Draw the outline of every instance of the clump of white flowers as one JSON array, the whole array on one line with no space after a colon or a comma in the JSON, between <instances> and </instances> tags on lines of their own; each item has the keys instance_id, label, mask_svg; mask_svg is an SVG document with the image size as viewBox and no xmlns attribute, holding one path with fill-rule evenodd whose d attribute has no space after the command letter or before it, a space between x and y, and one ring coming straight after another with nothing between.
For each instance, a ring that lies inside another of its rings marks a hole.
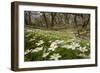
<instances>
[{"instance_id":1,"label":"clump of white flowers","mask_svg":"<svg viewBox=\"0 0 100 73\"><path fill-rule=\"evenodd\" d=\"M72 41L72 42L69 43L71 44L67 44L67 43L63 45L62 44L62 48L70 49L74 50L78 47L80 47L80 44L77 42L73 42L73 40L73 39L69 41ZM67 42L69 42L68 40Z\"/></svg>"},{"instance_id":2,"label":"clump of white flowers","mask_svg":"<svg viewBox=\"0 0 100 73\"><path fill-rule=\"evenodd\" d=\"M84 53L85 52L87 52L89 50L85 47L80 47L77 49Z\"/></svg>"},{"instance_id":3,"label":"clump of white flowers","mask_svg":"<svg viewBox=\"0 0 100 73\"><path fill-rule=\"evenodd\" d=\"M44 59L42 60L57 60L65 58L65 57L62 56L68 56L66 54L64 55L60 53L64 53L62 52L66 53L70 52L69 51L73 53L75 52L76 55L75 58L76 56L85 58L89 57L90 54L86 54L88 51L89 53L90 47L89 48L90 44L90 43L87 42L86 45L81 45L81 40L77 40L76 38L72 39L67 40L69 41L61 40L56 39L58 40L51 40L51 39L47 41L46 39L46 41L43 39L37 39L34 37L32 38L28 41L33 42L35 41L35 46L32 47L32 49L29 49L25 50L24 56L25 55L29 55L27 54L32 53L33 56L34 54L34 53L41 56L39 57ZM30 36L32 34L28 34L26 37ZM61 50L62 49L64 50L60 52L61 51L57 51L57 50Z\"/></svg>"}]
</instances>

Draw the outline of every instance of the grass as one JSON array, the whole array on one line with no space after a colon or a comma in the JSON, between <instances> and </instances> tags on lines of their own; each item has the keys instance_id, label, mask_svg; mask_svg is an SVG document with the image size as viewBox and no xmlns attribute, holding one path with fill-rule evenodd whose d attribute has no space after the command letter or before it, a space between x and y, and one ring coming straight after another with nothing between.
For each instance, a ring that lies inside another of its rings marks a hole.
<instances>
[{"instance_id":1,"label":"grass","mask_svg":"<svg viewBox=\"0 0 100 73\"><path fill-rule=\"evenodd\" d=\"M67 40L73 38L74 35L67 31L55 31L45 30L35 29L32 31L38 34L36 35L44 35L46 37L50 37L52 39L58 39L61 40L59 39L63 40Z\"/></svg>"}]
</instances>

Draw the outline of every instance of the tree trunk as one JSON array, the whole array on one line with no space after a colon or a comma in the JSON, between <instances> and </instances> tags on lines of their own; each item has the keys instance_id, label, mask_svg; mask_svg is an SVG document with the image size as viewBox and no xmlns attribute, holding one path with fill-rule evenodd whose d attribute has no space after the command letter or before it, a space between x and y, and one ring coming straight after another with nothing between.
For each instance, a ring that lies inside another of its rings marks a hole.
<instances>
[{"instance_id":1,"label":"tree trunk","mask_svg":"<svg viewBox=\"0 0 100 73\"><path fill-rule=\"evenodd\" d=\"M46 28L48 28L48 23L45 13L43 13L43 16L46 24Z\"/></svg>"}]
</instances>

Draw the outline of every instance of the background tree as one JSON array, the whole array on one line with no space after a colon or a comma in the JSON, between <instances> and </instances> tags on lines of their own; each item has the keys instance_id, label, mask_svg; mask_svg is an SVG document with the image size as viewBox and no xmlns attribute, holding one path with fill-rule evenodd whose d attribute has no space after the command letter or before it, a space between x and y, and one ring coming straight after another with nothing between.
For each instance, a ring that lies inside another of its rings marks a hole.
<instances>
[{"instance_id":1,"label":"background tree","mask_svg":"<svg viewBox=\"0 0 100 73\"><path fill-rule=\"evenodd\" d=\"M67 13L53 12L45 12L31 11L25 11L24 14L25 25L27 25L31 26L35 28L45 29L52 30L57 30L55 31L62 30L72 30L72 32L76 35L74 36L81 38L79 37L84 36L88 37L90 32L90 14L86 14L74 13Z\"/></svg>"},{"instance_id":2,"label":"background tree","mask_svg":"<svg viewBox=\"0 0 100 73\"><path fill-rule=\"evenodd\" d=\"M24 17L25 23L26 25L30 25L31 23L31 14L32 16L31 11L25 11L24 13Z\"/></svg>"}]
</instances>

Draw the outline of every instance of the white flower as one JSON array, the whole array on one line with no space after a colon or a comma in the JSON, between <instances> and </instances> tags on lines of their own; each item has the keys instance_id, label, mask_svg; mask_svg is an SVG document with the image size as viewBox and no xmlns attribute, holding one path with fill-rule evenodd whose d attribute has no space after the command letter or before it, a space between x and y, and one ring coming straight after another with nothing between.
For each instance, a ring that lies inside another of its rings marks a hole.
<instances>
[{"instance_id":1,"label":"white flower","mask_svg":"<svg viewBox=\"0 0 100 73\"><path fill-rule=\"evenodd\" d=\"M36 42L37 46L38 46L44 43L43 39L42 41L41 39L37 44Z\"/></svg>"},{"instance_id":2,"label":"white flower","mask_svg":"<svg viewBox=\"0 0 100 73\"><path fill-rule=\"evenodd\" d=\"M64 41L62 40L56 40L55 42L58 44L64 43Z\"/></svg>"},{"instance_id":3,"label":"white flower","mask_svg":"<svg viewBox=\"0 0 100 73\"><path fill-rule=\"evenodd\" d=\"M72 42L71 45L77 47L81 46L79 44L79 43Z\"/></svg>"},{"instance_id":4,"label":"white flower","mask_svg":"<svg viewBox=\"0 0 100 73\"><path fill-rule=\"evenodd\" d=\"M42 48L44 47L38 47L35 49L40 50L44 49Z\"/></svg>"},{"instance_id":5,"label":"white flower","mask_svg":"<svg viewBox=\"0 0 100 73\"><path fill-rule=\"evenodd\" d=\"M75 50L76 47L73 45L69 45L68 48L72 48L70 49Z\"/></svg>"},{"instance_id":6,"label":"white flower","mask_svg":"<svg viewBox=\"0 0 100 73\"><path fill-rule=\"evenodd\" d=\"M56 53L50 56L51 61L52 60L57 60L62 57L60 56L62 55L60 55L57 53Z\"/></svg>"},{"instance_id":7,"label":"white flower","mask_svg":"<svg viewBox=\"0 0 100 73\"><path fill-rule=\"evenodd\" d=\"M50 40L49 42L51 43L53 41Z\"/></svg>"},{"instance_id":8,"label":"white flower","mask_svg":"<svg viewBox=\"0 0 100 73\"><path fill-rule=\"evenodd\" d=\"M72 45L66 45L61 47L66 47L64 48L75 50L76 47Z\"/></svg>"},{"instance_id":9,"label":"white flower","mask_svg":"<svg viewBox=\"0 0 100 73\"><path fill-rule=\"evenodd\" d=\"M28 41L34 41L36 39L33 38Z\"/></svg>"},{"instance_id":10,"label":"white flower","mask_svg":"<svg viewBox=\"0 0 100 73\"><path fill-rule=\"evenodd\" d=\"M78 48L80 46L79 43L72 42L70 45L67 45L67 50L69 48L73 50L75 50L77 46Z\"/></svg>"},{"instance_id":11,"label":"white flower","mask_svg":"<svg viewBox=\"0 0 100 73\"><path fill-rule=\"evenodd\" d=\"M80 47L79 43L77 43L76 42L75 47Z\"/></svg>"},{"instance_id":12,"label":"white flower","mask_svg":"<svg viewBox=\"0 0 100 73\"><path fill-rule=\"evenodd\" d=\"M91 44L87 43L87 47L88 46Z\"/></svg>"},{"instance_id":13,"label":"white flower","mask_svg":"<svg viewBox=\"0 0 100 73\"><path fill-rule=\"evenodd\" d=\"M42 47L38 47L34 49L33 48L32 53L34 52L38 52L42 50L44 48Z\"/></svg>"},{"instance_id":14,"label":"white flower","mask_svg":"<svg viewBox=\"0 0 100 73\"><path fill-rule=\"evenodd\" d=\"M81 56L84 57L86 55L84 54L80 54L77 56Z\"/></svg>"},{"instance_id":15,"label":"white flower","mask_svg":"<svg viewBox=\"0 0 100 73\"><path fill-rule=\"evenodd\" d=\"M49 54L49 52L45 53L44 52L42 57L44 57L44 58L48 56Z\"/></svg>"},{"instance_id":16,"label":"white flower","mask_svg":"<svg viewBox=\"0 0 100 73\"><path fill-rule=\"evenodd\" d=\"M31 50L27 49L29 50L26 50L24 54L26 55L27 54L31 52Z\"/></svg>"},{"instance_id":17,"label":"white flower","mask_svg":"<svg viewBox=\"0 0 100 73\"><path fill-rule=\"evenodd\" d=\"M62 48L70 49L74 50L76 48L74 46L70 45L63 45Z\"/></svg>"},{"instance_id":18,"label":"white flower","mask_svg":"<svg viewBox=\"0 0 100 73\"><path fill-rule=\"evenodd\" d=\"M50 48L52 47L48 48L48 50L54 51L56 49L54 48Z\"/></svg>"},{"instance_id":19,"label":"white flower","mask_svg":"<svg viewBox=\"0 0 100 73\"><path fill-rule=\"evenodd\" d=\"M84 54L81 53L77 56L85 57L89 58L90 57Z\"/></svg>"},{"instance_id":20,"label":"white flower","mask_svg":"<svg viewBox=\"0 0 100 73\"><path fill-rule=\"evenodd\" d=\"M68 45L63 45L62 48L68 48Z\"/></svg>"},{"instance_id":21,"label":"white flower","mask_svg":"<svg viewBox=\"0 0 100 73\"><path fill-rule=\"evenodd\" d=\"M38 50L37 49L33 49L31 52L31 53L38 52Z\"/></svg>"},{"instance_id":22,"label":"white flower","mask_svg":"<svg viewBox=\"0 0 100 73\"><path fill-rule=\"evenodd\" d=\"M58 47L56 42L52 42L50 46L50 48L57 48Z\"/></svg>"},{"instance_id":23,"label":"white flower","mask_svg":"<svg viewBox=\"0 0 100 73\"><path fill-rule=\"evenodd\" d=\"M85 52L89 50L85 48L87 47L80 47L78 48L81 52Z\"/></svg>"}]
</instances>

